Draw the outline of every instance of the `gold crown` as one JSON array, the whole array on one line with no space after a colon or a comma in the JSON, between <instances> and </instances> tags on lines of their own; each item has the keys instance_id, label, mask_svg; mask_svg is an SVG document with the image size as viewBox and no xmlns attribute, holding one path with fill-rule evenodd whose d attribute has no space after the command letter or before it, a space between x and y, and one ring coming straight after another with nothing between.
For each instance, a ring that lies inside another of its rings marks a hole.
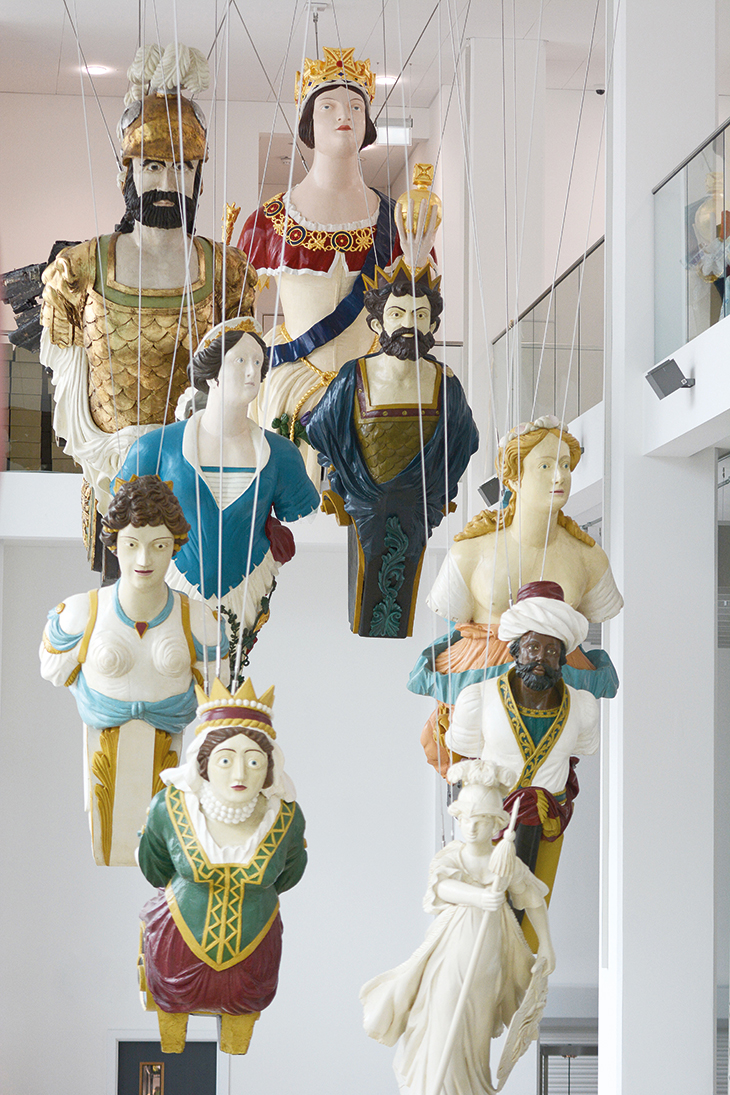
<instances>
[{"instance_id":1,"label":"gold crown","mask_svg":"<svg viewBox=\"0 0 730 1095\"><path fill-rule=\"evenodd\" d=\"M413 273L401 255L389 273L376 265L373 280L363 274L363 280L366 290L382 289L390 285L400 284L417 285L423 285L432 290L440 290L441 276L434 276L431 265L427 263Z\"/></svg>"},{"instance_id":2,"label":"gold crown","mask_svg":"<svg viewBox=\"0 0 730 1095\"><path fill-rule=\"evenodd\" d=\"M201 723L196 729L196 734L213 727L218 727L239 725L263 731L273 739L277 738L271 720L274 696L274 688L273 684L259 699L249 677L233 695L217 677L213 682L209 696L197 683L195 689L199 705L195 714Z\"/></svg>"},{"instance_id":3,"label":"gold crown","mask_svg":"<svg viewBox=\"0 0 730 1095\"><path fill-rule=\"evenodd\" d=\"M376 87L375 73L371 70L369 59L362 61L354 61L354 47L346 49L324 47L324 60L305 58L303 74L297 71L295 81L295 101L301 109L314 91L326 85L343 83L359 85L367 94L371 104L374 100Z\"/></svg>"},{"instance_id":4,"label":"gold crown","mask_svg":"<svg viewBox=\"0 0 730 1095\"><path fill-rule=\"evenodd\" d=\"M260 325L253 316L237 316L216 325L202 338L195 351L196 354L210 347L214 341L222 337L224 331L227 333L240 331L254 333L261 338L264 334Z\"/></svg>"}]
</instances>

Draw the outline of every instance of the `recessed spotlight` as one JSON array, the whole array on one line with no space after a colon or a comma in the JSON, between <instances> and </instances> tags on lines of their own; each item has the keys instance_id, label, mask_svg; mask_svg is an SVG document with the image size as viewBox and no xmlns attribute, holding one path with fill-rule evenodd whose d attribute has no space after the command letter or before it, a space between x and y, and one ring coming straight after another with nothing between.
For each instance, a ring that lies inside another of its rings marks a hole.
<instances>
[{"instance_id":1,"label":"recessed spotlight","mask_svg":"<svg viewBox=\"0 0 730 1095\"><path fill-rule=\"evenodd\" d=\"M396 82L397 78L396 76L381 74L376 75L376 84L383 86L392 86Z\"/></svg>"},{"instance_id":2,"label":"recessed spotlight","mask_svg":"<svg viewBox=\"0 0 730 1095\"><path fill-rule=\"evenodd\" d=\"M114 70L107 66L95 64L90 64L87 66L80 66L78 70L83 73L87 73L91 76L102 76L110 73Z\"/></svg>"}]
</instances>

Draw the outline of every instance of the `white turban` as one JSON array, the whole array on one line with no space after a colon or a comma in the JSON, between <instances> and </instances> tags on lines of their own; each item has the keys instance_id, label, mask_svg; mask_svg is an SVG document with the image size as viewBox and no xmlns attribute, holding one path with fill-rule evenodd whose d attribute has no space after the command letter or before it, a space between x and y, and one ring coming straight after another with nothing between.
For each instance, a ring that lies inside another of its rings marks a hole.
<instances>
[{"instance_id":1,"label":"white turban","mask_svg":"<svg viewBox=\"0 0 730 1095\"><path fill-rule=\"evenodd\" d=\"M510 642L530 631L558 638L565 644L567 655L576 649L585 639L588 632L589 623L585 616L565 602L557 599L536 596L529 597L517 602L501 616L498 634L498 638L505 642Z\"/></svg>"}]
</instances>

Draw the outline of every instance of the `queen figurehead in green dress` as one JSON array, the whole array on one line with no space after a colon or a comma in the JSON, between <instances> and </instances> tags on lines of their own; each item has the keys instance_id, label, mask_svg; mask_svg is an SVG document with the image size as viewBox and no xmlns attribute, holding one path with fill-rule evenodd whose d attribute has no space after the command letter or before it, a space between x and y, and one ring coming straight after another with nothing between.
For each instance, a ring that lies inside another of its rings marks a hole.
<instances>
[{"instance_id":1,"label":"queen figurehead in green dress","mask_svg":"<svg viewBox=\"0 0 730 1095\"><path fill-rule=\"evenodd\" d=\"M295 801L295 788L284 770L284 757L276 742L272 721L273 687L258 698L249 679L233 695L216 679L208 696L199 688L198 728L183 765L164 771L161 777L166 786L152 801L139 848L139 867L159 892L142 908L143 946L142 987L147 994L147 1008L157 1011L163 1052L183 1052L188 1015L192 1012L219 1015L222 1051L246 1053L255 1021L275 996L281 953L282 928L278 895L298 883L306 866L303 814Z\"/></svg>"}]
</instances>

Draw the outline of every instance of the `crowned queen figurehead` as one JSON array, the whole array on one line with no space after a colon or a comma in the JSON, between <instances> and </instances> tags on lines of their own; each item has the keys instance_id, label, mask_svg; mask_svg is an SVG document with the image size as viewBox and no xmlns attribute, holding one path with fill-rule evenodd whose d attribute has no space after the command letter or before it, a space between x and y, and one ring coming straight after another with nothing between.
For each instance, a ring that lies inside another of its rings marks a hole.
<instances>
[{"instance_id":1,"label":"crowned queen figurehead","mask_svg":"<svg viewBox=\"0 0 730 1095\"><path fill-rule=\"evenodd\" d=\"M258 271L261 286L274 277L279 287L281 312L272 339L272 372L257 402L258 421L299 438L311 412L344 363L378 348L364 309L365 277L372 278L376 264L384 269L403 251L417 267L432 249L437 220L421 237L419 254L414 253L414 234L389 197L364 185L359 151L375 142L377 134L369 113L375 96L375 75L368 60L355 60L354 49L324 48L322 60L307 58L295 82L299 140L314 153L304 181L276 196L249 216L238 242ZM320 471L315 450L301 445L310 477L319 486Z\"/></svg>"},{"instance_id":2,"label":"crowned queen figurehead","mask_svg":"<svg viewBox=\"0 0 730 1095\"><path fill-rule=\"evenodd\" d=\"M255 1021L275 997L283 938L278 895L298 883L306 867L303 814L295 801L295 788L284 770L284 760L273 725L273 686L258 697L250 678L233 694L217 679L208 695L198 687L198 726L183 765L161 773L166 787L151 803L138 854L140 868L158 892L141 910L144 937L141 973L148 1009L157 1011L163 1052L183 1052L190 1011L221 1015L221 1050L231 1053L246 1053Z\"/></svg>"}]
</instances>

